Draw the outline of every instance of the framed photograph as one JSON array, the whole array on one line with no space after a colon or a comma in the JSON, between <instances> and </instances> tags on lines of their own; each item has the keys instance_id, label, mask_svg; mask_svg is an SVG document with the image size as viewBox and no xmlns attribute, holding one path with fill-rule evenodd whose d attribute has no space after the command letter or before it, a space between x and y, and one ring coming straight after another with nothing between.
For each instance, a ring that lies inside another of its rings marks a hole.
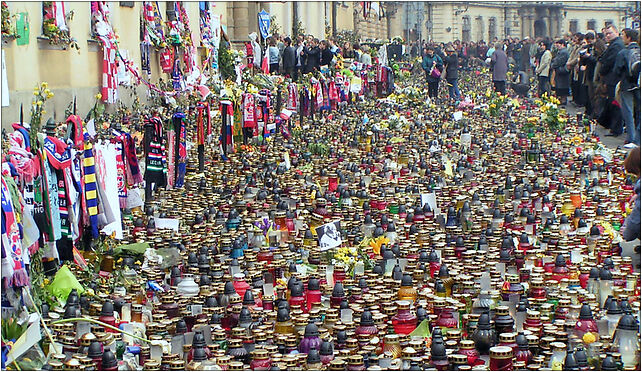
<instances>
[{"instance_id":1,"label":"framed photograph","mask_svg":"<svg viewBox=\"0 0 642 372\"><path fill-rule=\"evenodd\" d=\"M341 245L342 241L340 230L340 221L336 221L317 227L316 230L319 246L322 251L326 251L333 248L337 247Z\"/></svg>"}]
</instances>

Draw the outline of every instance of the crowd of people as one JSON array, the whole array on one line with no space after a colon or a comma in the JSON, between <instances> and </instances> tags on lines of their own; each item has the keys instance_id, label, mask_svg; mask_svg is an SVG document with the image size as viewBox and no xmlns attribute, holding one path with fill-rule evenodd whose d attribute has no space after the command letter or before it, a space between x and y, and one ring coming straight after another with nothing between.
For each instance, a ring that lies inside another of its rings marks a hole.
<instances>
[{"instance_id":1,"label":"crowd of people","mask_svg":"<svg viewBox=\"0 0 642 372\"><path fill-rule=\"evenodd\" d=\"M438 98L440 80L446 81L450 98L458 101L461 97L457 83L458 71L462 69L468 70L478 67L490 67L495 92L505 95L507 80L516 96L527 97L534 81L537 87L532 97L540 97L545 94L557 96L563 108L569 103L577 108L583 107L587 116L596 119L610 130L608 135L618 137L626 131L625 147L630 148L640 144L640 64L639 31L627 28L619 32L612 24L598 32L591 31L566 35L554 41L549 38L508 38L503 41L485 42L422 43L422 67L425 73L431 99ZM414 43L410 49L410 56L417 56L419 43Z\"/></svg>"},{"instance_id":2,"label":"crowd of people","mask_svg":"<svg viewBox=\"0 0 642 372\"><path fill-rule=\"evenodd\" d=\"M352 61L356 61L368 66L373 64L373 58L370 52L370 47L364 44L345 42L340 46L338 41L334 38L320 40L311 35L306 36L300 35L294 40L290 37L276 33L267 38L267 54L270 74L281 74L297 81L300 76L315 71L321 71L337 62L337 55L342 59L348 59ZM254 57L253 62L256 68L261 68L262 59ZM253 54L257 54L257 49L250 48L248 43L248 50Z\"/></svg>"},{"instance_id":3,"label":"crowd of people","mask_svg":"<svg viewBox=\"0 0 642 372\"><path fill-rule=\"evenodd\" d=\"M495 91L505 96L509 85L513 94L522 97L540 97L545 94L557 96L563 107L570 103L576 108L583 108L586 115L595 119L609 129L609 136L619 136L626 132L624 145L629 148L640 144L639 31L627 28L619 32L615 26L611 25L598 32L590 31L583 33L567 34L556 40L548 38L507 38L502 41L496 38L492 41L439 43L415 42L410 44L406 50L408 57L421 57L421 67L425 71L429 97L434 100L439 100L439 85L443 79L448 89L448 98L454 102L462 99L458 84L459 71L483 67L489 68ZM378 56L367 44L340 42L333 38L321 41L311 35L298 37L294 40L286 36L275 34L267 38L267 54L270 74L282 74L298 81L299 76L315 71L322 71L336 63L338 59L355 61L367 66L378 63ZM257 68L261 67L262 60L256 57L253 62Z\"/></svg>"}]
</instances>

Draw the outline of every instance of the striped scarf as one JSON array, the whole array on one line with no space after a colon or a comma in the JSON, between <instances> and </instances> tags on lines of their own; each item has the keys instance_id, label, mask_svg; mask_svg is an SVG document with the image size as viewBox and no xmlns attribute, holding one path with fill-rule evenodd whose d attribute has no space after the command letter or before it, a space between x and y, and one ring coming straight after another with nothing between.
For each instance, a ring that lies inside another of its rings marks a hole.
<instances>
[{"instance_id":1,"label":"striped scarf","mask_svg":"<svg viewBox=\"0 0 642 372\"><path fill-rule=\"evenodd\" d=\"M160 187L165 187L167 184L167 171L165 149L165 144L161 119L157 117L153 117L147 120L146 126L151 127L151 136L149 144L149 151L146 156L145 182L153 189Z\"/></svg>"},{"instance_id":2,"label":"striped scarf","mask_svg":"<svg viewBox=\"0 0 642 372\"><path fill-rule=\"evenodd\" d=\"M109 9L106 2L92 2L92 17L103 26L104 34L95 33L103 45L103 52L102 95L103 101L107 103L115 103L118 99L118 68L116 60L117 49L115 35L108 20Z\"/></svg>"},{"instance_id":3,"label":"striped scarf","mask_svg":"<svg viewBox=\"0 0 642 372\"><path fill-rule=\"evenodd\" d=\"M71 238L68 208L69 203L66 188L64 171L60 169L56 169L56 174L58 181L58 197L59 205L60 223L61 237L57 242L57 247L59 258L62 260L73 260L73 251L72 253L73 246Z\"/></svg>"},{"instance_id":4,"label":"striped scarf","mask_svg":"<svg viewBox=\"0 0 642 372\"><path fill-rule=\"evenodd\" d=\"M89 220L89 224L91 228L92 235L95 239L99 236L98 223L98 211L97 188L95 168L95 162L93 146L90 140L90 136L85 129L84 134L84 157L83 155L84 175L83 179L84 187L84 192L86 203L86 209Z\"/></svg>"},{"instance_id":5,"label":"striped scarf","mask_svg":"<svg viewBox=\"0 0 642 372\"><path fill-rule=\"evenodd\" d=\"M174 159L176 165L175 170L175 182L174 187L178 188L183 186L186 172L187 151L186 148L186 137L187 133L186 126L186 117L184 113L178 111L173 117L175 141L174 146L174 150L169 152Z\"/></svg>"},{"instance_id":6,"label":"striped scarf","mask_svg":"<svg viewBox=\"0 0 642 372\"><path fill-rule=\"evenodd\" d=\"M5 287L16 286L14 287L24 286L29 284L29 279L23 258L20 229L16 217L11 193L4 177L1 177L1 183L2 205L2 221L1 225L2 239L2 277L7 279L5 283Z\"/></svg>"}]
</instances>

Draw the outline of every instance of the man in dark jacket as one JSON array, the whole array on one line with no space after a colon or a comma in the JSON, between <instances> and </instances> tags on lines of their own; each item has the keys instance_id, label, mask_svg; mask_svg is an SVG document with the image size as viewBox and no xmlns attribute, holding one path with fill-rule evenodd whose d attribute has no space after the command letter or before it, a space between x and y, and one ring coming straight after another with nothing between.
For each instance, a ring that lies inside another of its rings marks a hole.
<instances>
[{"instance_id":1,"label":"man in dark jacket","mask_svg":"<svg viewBox=\"0 0 642 372\"><path fill-rule=\"evenodd\" d=\"M608 105L615 97L615 87L619 81L619 77L615 70L615 63L618 53L624 48L624 44L622 40L618 35L618 32L615 26L611 25L605 31L604 35L608 45L607 49L601 55L598 60L600 64L599 73L602 83L606 85L607 97L608 98L607 103ZM606 136L618 136L622 134L623 129L622 120L618 120L611 124L610 131Z\"/></svg>"},{"instance_id":2,"label":"man in dark jacket","mask_svg":"<svg viewBox=\"0 0 642 372\"><path fill-rule=\"evenodd\" d=\"M459 101L461 96L458 86L458 58L456 53L452 46L448 46L446 49L447 56L445 60L446 70L446 78L448 85L449 93L449 97L455 101Z\"/></svg>"},{"instance_id":3,"label":"man in dark jacket","mask_svg":"<svg viewBox=\"0 0 642 372\"><path fill-rule=\"evenodd\" d=\"M288 37L284 38L285 46L282 59L283 67L285 75L294 78L294 71L296 62L296 58L295 54L296 52L293 46L291 46L291 39Z\"/></svg>"},{"instance_id":4,"label":"man in dark jacket","mask_svg":"<svg viewBox=\"0 0 642 372\"><path fill-rule=\"evenodd\" d=\"M558 39L555 44L557 51L551 63L550 70L551 68L551 73L555 73L554 83L555 81L555 93L562 105L566 105L569 92L570 80L570 73L567 69L566 66L569 56L569 52L566 46L566 42L562 39Z\"/></svg>"},{"instance_id":5,"label":"man in dark jacket","mask_svg":"<svg viewBox=\"0 0 642 372\"><path fill-rule=\"evenodd\" d=\"M310 45L304 48L304 54L306 58L306 63L304 71L306 74L320 69L320 56L321 52L318 46L318 39L313 39L310 43Z\"/></svg>"},{"instance_id":6,"label":"man in dark jacket","mask_svg":"<svg viewBox=\"0 0 642 372\"><path fill-rule=\"evenodd\" d=\"M624 47L623 40L618 35L618 31L615 26L611 25L605 30L605 38L608 43L608 47L600 57L599 61L601 64L599 72L603 83L605 83L608 89L608 97L612 100L615 96L615 87L619 81L619 77L614 68L616 59L618 54Z\"/></svg>"},{"instance_id":7,"label":"man in dark jacket","mask_svg":"<svg viewBox=\"0 0 642 372\"><path fill-rule=\"evenodd\" d=\"M321 66L327 66L329 67L331 63L333 58L333 54L330 48L328 41L324 40L320 42L321 55L320 53L321 59L321 63L320 61Z\"/></svg>"},{"instance_id":8,"label":"man in dark jacket","mask_svg":"<svg viewBox=\"0 0 642 372\"><path fill-rule=\"evenodd\" d=\"M623 120L628 134L624 148L630 148L640 145L640 133L639 120L634 119L634 104L639 103L640 99L640 88L637 83L638 76L634 73L631 75L629 69L629 60L631 53L635 53L640 54L640 48L636 41L638 38L638 31L627 28L622 31L622 38L626 48L621 50L617 56L614 68L616 75L619 76L619 98ZM638 119L640 115L635 115Z\"/></svg>"}]
</instances>

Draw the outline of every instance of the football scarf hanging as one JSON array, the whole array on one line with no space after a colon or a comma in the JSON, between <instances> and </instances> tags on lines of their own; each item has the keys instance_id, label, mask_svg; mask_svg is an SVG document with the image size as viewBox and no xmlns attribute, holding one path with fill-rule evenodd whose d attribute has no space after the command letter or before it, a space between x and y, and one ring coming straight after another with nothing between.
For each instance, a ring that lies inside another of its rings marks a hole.
<instances>
[{"instance_id":1,"label":"football scarf hanging","mask_svg":"<svg viewBox=\"0 0 642 372\"><path fill-rule=\"evenodd\" d=\"M290 83L288 86L288 97L286 105L287 110L296 111L298 106L297 104L298 96L298 91L296 83Z\"/></svg>"},{"instance_id":2,"label":"football scarf hanging","mask_svg":"<svg viewBox=\"0 0 642 372\"><path fill-rule=\"evenodd\" d=\"M175 154L171 152L169 154L174 154L175 158L176 179L174 187L182 187L184 184L184 180L186 173L187 156L186 139L187 135L186 124L186 117L184 113L180 112L174 114L174 119L175 141Z\"/></svg>"},{"instance_id":3,"label":"football scarf hanging","mask_svg":"<svg viewBox=\"0 0 642 372\"><path fill-rule=\"evenodd\" d=\"M168 48L165 48L160 54L160 65L163 73L171 73L174 65L173 61L174 57L172 50Z\"/></svg>"},{"instance_id":4,"label":"football scarf hanging","mask_svg":"<svg viewBox=\"0 0 642 372\"><path fill-rule=\"evenodd\" d=\"M221 116L222 120L221 131L221 153L224 158L226 158L228 152L228 148L233 149L233 138L232 134L234 109L233 108L233 102L229 100L221 100L220 105Z\"/></svg>"},{"instance_id":5,"label":"football scarf hanging","mask_svg":"<svg viewBox=\"0 0 642 372\"><path fill-rule=\"evenodd\" d=\"M166 163L165 146L163 134L162 122L160 118L156 117L149 118L145 124L150 129L149 150L146 156L146 161L145 178L146 186L149 191L152 191L158 188L167 186L167 174Z\"/></svg>"},{"instance_id":6,"label":"football scarf hanging","mask_svg":"<svg viewBox=\"0 0 642 372\"><path fill-rule=\"evenodd\" d=\"M78 149L82 149L84 137L83 134L83 122L79 115L71 115L67 118L66 123L68 127L68 137L73 143L74 147Z\"/></svg>"},{"instance_id":7,"label":"football scarf hanging","mask_svg":"<svg viewBox=\"0 0 642 372\"><path fill-rule=\"evenodd\" d=\"M92 142L91 144L89 135L85 129L84 134L85 141L84 144L84 157L83 161L84 177L83 176L84 195L86 207L86 212L89 219L89 224L91 229L92 237L96 239L99 235L98 226L98 200L95 167L95 161Z\"/></svg>"},{"instance_id":8,"label":"football scarf hanging","mask_svg":"<svg viewBox=\"0 0 642 372\"><path fill-rule=\"evenodd\" d=\"M1 230L2 236L2 277L7 279L5 282L5 287L18 287L28 285L29 279L24 263L20 232L10 192L4 177L1 177L1 183L2 205L2 226Z\"/></svg>"},{"instance_id":9,"label":"football scarf hanging","mask_svg":"<svg viewBox=\"0 0 642 372\"><path fill-rule=\"evenodd\" d=\"M127 193L126 180L126 173L124 159L124 154L123 143L125 140L124 136L117 130L113 129L111 133L115 136L110 141L116 146L116 160L117 176L116 174L118 192L119 196L119 204L121 208L126 208Z\"/></svg>"},{"instance_id":10,"label":"football scarf hanging","mask_svg":"<svg viewBox=\"0 0 642 372\"><path fill-rule=\"evenodd\" d=\"M54 168L59 169L63 169L69 167L71 164L71 152L67 145L59 139L51 136L47 136L44 141L43 146L49 162Z\"/></svg>"}]
</instances>

